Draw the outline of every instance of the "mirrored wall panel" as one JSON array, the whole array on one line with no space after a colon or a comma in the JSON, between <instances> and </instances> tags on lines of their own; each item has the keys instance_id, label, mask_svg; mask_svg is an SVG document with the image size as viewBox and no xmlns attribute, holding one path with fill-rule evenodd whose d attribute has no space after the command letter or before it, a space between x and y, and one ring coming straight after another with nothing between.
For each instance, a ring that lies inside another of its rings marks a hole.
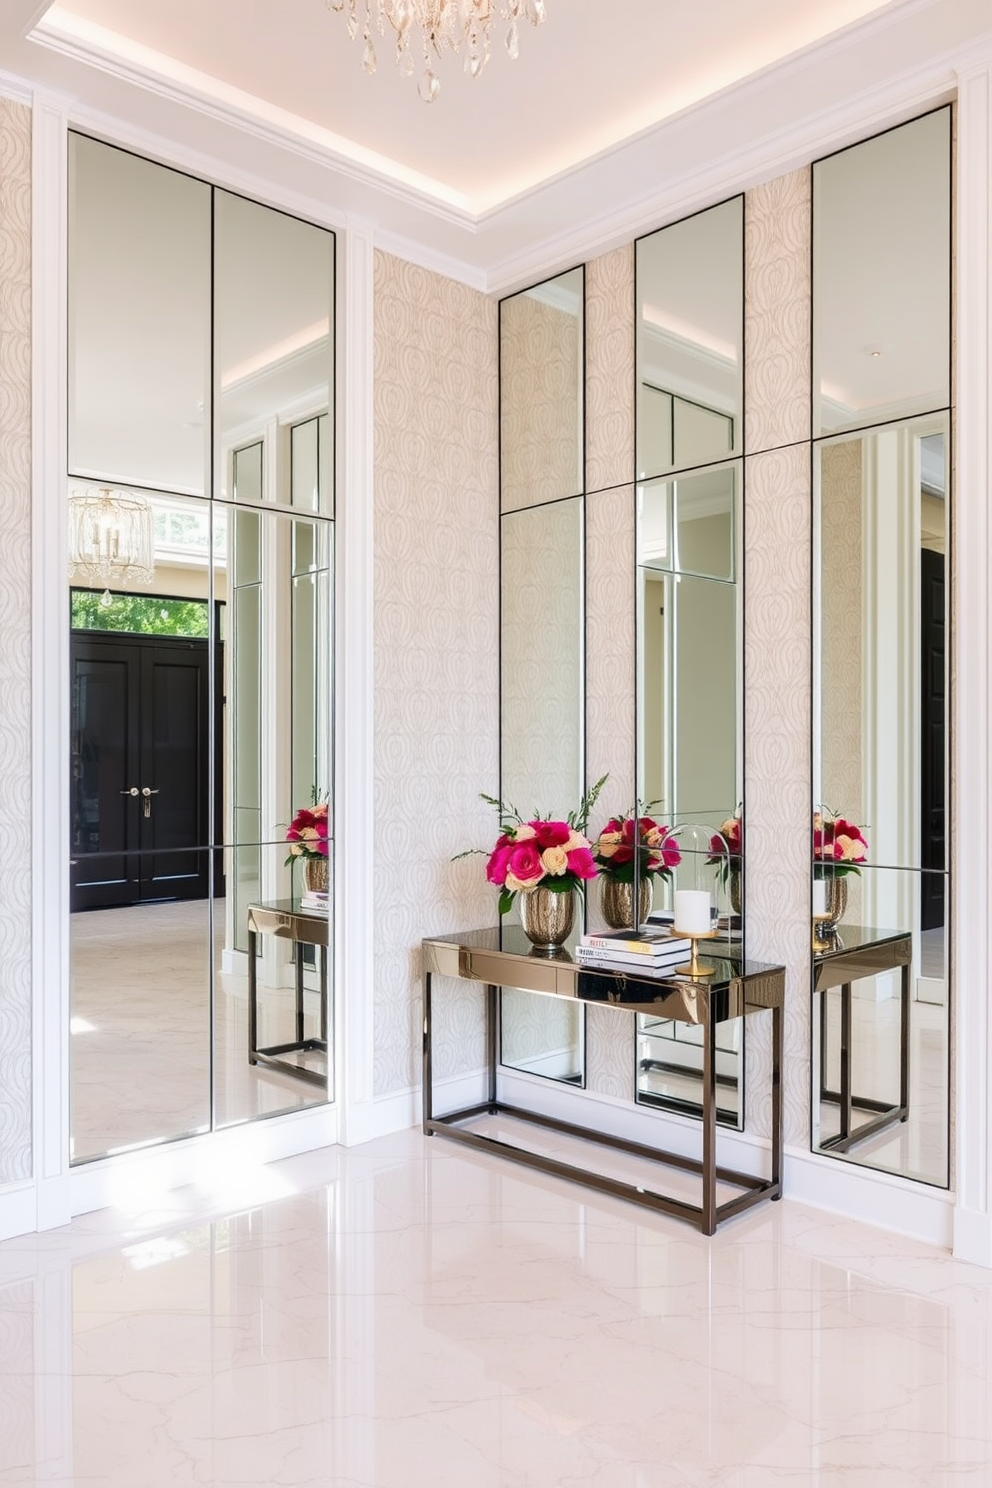
<instances>
[{"instance_id":1,"label":"mirrored wall panel","mask_svg":"<svg viewBox=\"0 0 992 1488\"><path fill-rule=\"evenodd\" d=\"M951 458L948 366L950 353L950 113L944 109L814 166L814 288L820 428L848 428L814 444L814 707L812 832L813 1147L837 1157L942 1186L948 1184L950 996L946 955L951 899L948 780L951 655Z\"/></svg>"},{"instance_id":2,"label":"mirrored wall panel","mask_svg":"<svg viewBox=\"0 0 992 1488\"><path fill-rule=\"evenodd\" d=\"M68 455L70 474L182 493L205 493L209 446L211 189L203 182L77 134L69 134L70 228L68 251L69 318Z\"/></svg>"},{"instance_id":3,"label":"mirrored wall panel","mask_svg":"<svg viewBox=\"0 0 992 1488\"><path fill-rule=\"evenodd\" d=\"M332 357L330 340L335 241L329 232L239 196L219 191L215 195L215 319L216 399L221 467L217 474L219 494L243 500L277 501L330 516L333 508L333 465L330 418ZM290 442L289 458L275 447L280 439Z\"/></svg>"},{"instance_id":4,"label":"mirrored wall panel","mask_svg":"<svg viewBox=\"0 0 992 1488\"><path fill-rule=\"evenodd\" d=\"M92 480L69 471L69 520L72 707L70 748L74 1161L321 1102L328 1098L333 994L328 975L332 814L333 498L331 437L333 240L326 232L82 138L72 143L70 362L80 389L70 447L98 469ZM144 412L132 425L127 400L108 403L102 428L85 410L115 383L100 379L102 292L92 273L94 200L104 215L102 235L136 253L128 225L135 208L189 230L175 254L167 232L144 269L117 277L117 344L136 390L148 364L159 378L138 400ZM304 915L293 938L262 932L250 957L253 908L273 903ZM308 885L300 857L287 864L287 830L301 808L311 813L305 835L325 881ZM174 418L196 367L196 476L189 441ZM255 981L256 1050L285 1045L283 1068L259 1063L249 1051L249 990ZM197 237L181 206L185 199L204 202L205 233ZM211 251L211 197L217 234Z\"/></svg>"},{"instance_id":5,"label":"mirrored wall panel","mask_svg":"<svg viewBox=\"0 0 992 1488\"><path fill-rule=\"evenodd\" d=\"M817 162L813 169L814 276L814 435L873 425L947 407L950 401L951 237L951 110L947 107Z\"/></svg>"},{"instance_id":6,"label":"mirrored wall panel","mask_svg":"<svg viewBox=\"0 0 992 1488\"><path fill-rule=\"evenodd\" d=\"M501 499L503 512L578 495L584 488L584 271L581 267L504 300L500 303L500 393Z\"/></svg>"},{"instance_id":7,"label":"mirrored wall panel","mask_svg":"<svg viewBox=\"0 0 992 1488\"><path fill-rule=\"evenodd\" d=\"M641 480L722 460L742 452L743 243L743 197L738 197L656 232L637 243L637 473Z\"/></svg>"},{"instance_id":8,"label":"mirrored wall panel","mask_svg":"<svg viewBox=\"0 0 992 1488\"><path fill-rule=\"evenodd\" d=\"M540 1076L580 1086L584 1084L584 1007L570 1000L538 996L515 988L503 987L501 995L500 1031L500 1059L502 1064L528 1074Z\"/></svg>"},{"instance_id":9,"label":"mirrored wall panel","mask_svg":"<svg viewBox=\"0 0 992 1488\"><path fill-rule=\"evenodd\" d=\"M584 633L583 500L578 498L504 514L501 523L501 790L503 799L516 805L523 816L565 814L576 806L584 791Z\"/></svg>"},{"instance_id":10,"label":"mirrored wall panel","mask_svg":"<svg viewBox=\"0 0 992 1488\"><path fill-rule=\"evenodd\" d=\"M640 1104L698 1117L702 1108L702 1070L703 1058L702 1031L690 1025L639 1013L637 1020L636 1100ZM742 1130L744 1123L743 1077L743 1020L735 1019L718 1025L716 1069L717 1101L717 1121L723 1125Z\"/></svg>"},{"instance_id":11,"label":"mirrored wall panel","mask_svg":"<svg viewBox=\"0 0 992 1488\"><path fill-rule=\"evenodd\" d=\"M739 462L642 484L638 492L639 570L639 653L638 657L639 787L642 800L656 803L656 812L671 823L704 822L716 828L733 815L741 798L740 593L738 582L738 509L741 474Z\"/></svg>"},{"instance_id":12,"label":"mirrored wall panel","mask_svg":"<svg viewBox=\"0 0 992 1488\"><path fill-rule=\"evenodd\" d=\"M833 889L829 909L841 911L837 920L814 922L812 1051L813 1055L813 1149L829 1155L943 1187L948 1181L949 1021L947 942L942 924L923 930L921 908L943 892L942 874L865 867L858 875L843 875L840 907Z\"/></svg>"}]
</instances>

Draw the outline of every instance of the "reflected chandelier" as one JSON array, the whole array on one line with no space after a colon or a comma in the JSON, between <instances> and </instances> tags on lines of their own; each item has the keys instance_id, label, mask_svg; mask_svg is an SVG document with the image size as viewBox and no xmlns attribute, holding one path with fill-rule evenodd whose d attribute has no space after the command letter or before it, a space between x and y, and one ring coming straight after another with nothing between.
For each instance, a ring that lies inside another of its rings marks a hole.
<instances>
[{"instance_id":1,"label":"reflected chandelier","mask_svg":"<svg viewBox=\"0 0 992 1488\"><path fill-rule=\"evenodd\" d=\"M71 582L94 588L126 587L151 584L155 571L154 515L148 500L137 493L100 488L73 491L69 499L69 557Z\"/></svg>"},{"instance_id":2,"label":"reflected chandelier","mask_svg":"<svg viewBox=\"0 0 992 1488\"><path fill-rule=\"evenodd\" d=\"M397 36L396 59L401 76L412 76L415 69L415 46L422 46L425 69L418 86L420 97L428 104L436 100L441 86L431 64L447 49L455 52L466 48L464 70L472 77L478 77L490 59L493 30L498 20L509 22L505 43L511 59L519 55L519 23L524 20L535 27L545 20L545 0L326 0L329 11L347 14L348 36L354 40L360 31L364 42L363 65L369 76L376 71L377 59L372 37L373 29L385 37L387 22Z\"/></svg>"}]
</instances>

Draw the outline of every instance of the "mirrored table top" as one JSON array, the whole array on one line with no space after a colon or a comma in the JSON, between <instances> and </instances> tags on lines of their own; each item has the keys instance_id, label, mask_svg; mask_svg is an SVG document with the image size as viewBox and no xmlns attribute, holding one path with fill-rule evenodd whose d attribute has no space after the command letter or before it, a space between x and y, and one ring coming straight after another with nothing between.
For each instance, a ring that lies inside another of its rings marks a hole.
<instances>
[{"instance_id":1,"label":"mirrored table top","mask_svg":"<svg viewBox=\"0 0 992 1488\"><path fill-rule=\"evenodd\" d=\"M819 961L845 954L854 954L895 943L912 938L912 932L850 924L842 922L835 933L829 937L829 946L824 950L815 952L815 959Z\"/></svg>"}]
</instances>

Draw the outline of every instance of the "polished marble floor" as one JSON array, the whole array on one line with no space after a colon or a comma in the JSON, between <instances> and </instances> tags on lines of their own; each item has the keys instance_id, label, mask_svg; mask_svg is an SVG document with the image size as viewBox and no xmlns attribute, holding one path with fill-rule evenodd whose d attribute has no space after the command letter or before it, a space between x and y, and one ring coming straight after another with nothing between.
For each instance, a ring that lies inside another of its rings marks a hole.
<instances>
[{"instance_id":1,"label":"polished marble floor","mask_svg":"<svg viewBox=\"0 0 992 1488\"><path fill-rule=\"evenodd\" d=\"M911 1488L992 1484L992 1276L923 1246L790 1203L765 1206L705 1240L685 1225L408 1131L352 1150L333 1149L268 1168L223 1174L224 1191L136 1196L130 1210L103 1211L62 1231L0 1245L0 1484L73 1488L257 1488Z\"/></svg>"}]
</instances>

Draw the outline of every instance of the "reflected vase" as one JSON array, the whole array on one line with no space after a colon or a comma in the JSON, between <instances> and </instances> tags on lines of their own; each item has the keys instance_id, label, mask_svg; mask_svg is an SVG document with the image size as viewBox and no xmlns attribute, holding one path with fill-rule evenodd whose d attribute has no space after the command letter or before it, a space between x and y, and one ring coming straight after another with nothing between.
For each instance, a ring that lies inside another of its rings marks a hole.
<instances>
[{"instance_id":1,"label":"reflected vase","mask_svg":"<svg viewBox=\"0 0 992 1488\"><path fill-rule=\"evenodd\" d=\"M304 858L304 877L306 890L311 893L329 893L329 860L326 856Z\"/></svg>"},{"instance_id":2,"label":"reflected vase","mask_svg":"<svg viewBox=\"0 0 992 1488\"><path fill-rule=\"evenodd\" d=\"M638 916L636 922L633 917L633 882L622 882L604 875L601 879L601 912L606 923L610 928L618 930L637 928L647 920L652 908L653 894L651 880L647 877L641 877L638 888Z\"/></svg>"},{"instance_id":3,"label":"reflected vase","mask_svg":"<svg viewBox=\"0 0 992 1488\"><path fill-rule=\"evenodd\" d=\"M731 869L728 876L730 904L733 912L739 918L742 914L741 869Z\"/></svg>"},{"instance_id":4,"label":"reflected vase","mask_svg":"<svg viewBox=\"0 0 992 1488\"><path fill-rule=\"evenodd\" d=\"M550 952L559 950L573 929L575 894L572 890L561 893L539 886L533 889L522 891L518 894L520 922L526 936L538 950Z\"/></svg>"},{"instance_id":5,"label":"reflected vase","mask_svg":"<svg viewBox=\"0 0 992 1488\"><path fill-rule=\"evenodd\" d=\"M838 926L846 911L848 900L848 886L846 876L832 875L824 879L826 887L826 917L821 926L822 933L828 936L836 933Z\"/></svg>"}]
</instances>

